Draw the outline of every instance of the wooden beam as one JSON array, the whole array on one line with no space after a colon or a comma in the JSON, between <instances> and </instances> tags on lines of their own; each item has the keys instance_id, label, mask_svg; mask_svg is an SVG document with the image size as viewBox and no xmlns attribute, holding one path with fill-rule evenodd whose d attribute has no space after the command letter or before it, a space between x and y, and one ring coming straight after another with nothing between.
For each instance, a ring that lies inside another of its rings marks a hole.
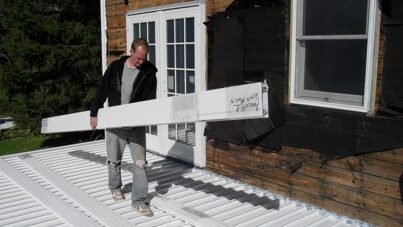
<instances>
[{"instance_id":1,"label":"wooden beam","mask_svg":"<svg viewBox=\"0 0 403 227\"><path fill-rule=\"evenodd\" d=\"M190 94L159 99L100 109L98 113L98 129L126 127L166 124L195 122L202 121L233 120L243 119L262 118L268 117L268 98L267 94L268 90L265 84L261 83L254 83L252 84L242 85ZM90 115L89 111L81 112L43 119L41 133L53 133L90 130L89 119Z\"/></svg>"}]
</instances>

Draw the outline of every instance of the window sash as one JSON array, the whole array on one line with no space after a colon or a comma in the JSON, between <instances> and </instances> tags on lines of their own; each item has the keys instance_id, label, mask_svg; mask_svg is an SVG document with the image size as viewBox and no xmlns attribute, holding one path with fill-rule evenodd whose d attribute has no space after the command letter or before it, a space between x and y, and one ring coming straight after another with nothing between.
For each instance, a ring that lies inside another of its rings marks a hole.
<instances>
[{"instance_id":1,"label":"window sash","mask_svg":"<svg viewBox=\"0 0 403 227\"><path fill-rule=\"evenodd\" d=\"M292 23L292 38L291 49L290 49L292 58L290 62L291 70L290 69L291 79L291 89L290 102L294 103L342 109L364 112L368 111L372 75L374 68L372 67L374 47L376 12L376 0L369 0L368 5L366 27L366 34L322 35L303 35L303 8L304 0L293 0L292 5L293 10ZM366 40L367 42L366 56L365 73L365 81L363 85L365 87L362 95L355 95L333 92L306 90L304 88L304 84L305 56L304 42L313 40Z\"/></svg>"},{"instance_id":2,"label":"window sash","mask_svg":"<svg viewBox=\"0 0 403 227\"><path fill-rule=\"evenodd\" d=\"M352 40L359 39L363 40L368 38L368 36L366 35L324 35L306 36L301 35L297 37L298 42L300 40Z\"/></svg>"}]
</instances>

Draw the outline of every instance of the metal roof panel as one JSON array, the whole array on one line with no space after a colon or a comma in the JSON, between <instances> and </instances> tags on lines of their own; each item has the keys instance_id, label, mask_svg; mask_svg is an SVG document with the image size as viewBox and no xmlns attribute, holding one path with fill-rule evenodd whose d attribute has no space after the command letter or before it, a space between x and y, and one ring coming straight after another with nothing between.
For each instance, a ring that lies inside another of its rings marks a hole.
<instances>
[{"instance_id":1,"label":"metal roof panel","mask_svg":"<svg viewBox=\"0 0 403 227\"><path fill-rule=\"evenodd\" d=\"M107 169L105 163L105 141L102 140L6 156L0 157L0 226L129 226L245 226L249 227L256 226L369 226L369 224L337 215L316 207L290 199L286 197L201 169L167 159L150 152L147 152L149 185L149 192L153 214L149 216L144 216L132 210L130 197L132 174L130 151L125 152L122 163L122 173L123 191L126 196L126 200L118 202L112 200L107 184Z\"/></svg>"}]
</instances>

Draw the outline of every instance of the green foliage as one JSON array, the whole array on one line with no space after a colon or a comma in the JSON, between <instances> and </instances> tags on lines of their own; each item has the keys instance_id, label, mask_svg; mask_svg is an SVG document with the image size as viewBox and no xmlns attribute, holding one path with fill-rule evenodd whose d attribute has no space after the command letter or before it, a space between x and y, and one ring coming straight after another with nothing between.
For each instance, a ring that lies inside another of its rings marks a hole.
<instances>
[{"instance_id":1,"label":"green foliage","mask_svg":"<svg viewBox=\"0 0 403 227\"><path fill-rule=\"evenodd\" d=\"M21 137L17 137L12 139L1 141L0 142L0 155L4 155L16 153L20 152L29 151L35 150L40 148L43 142L46 138L47 137L40 135L34 136L30 135L32 136Z\"/></svg>"},{"instance_id":2,"label":"green foliage","mask_svg":"<svg viewBox=\"0 0 403 227\"><path fill-rule=\"evenodd\" d=\"M3 155L12 154L21 152L47 148L72 144L80 143L102 139L104 139L104 131L102 130L93 131L75 132L57 134L43 135L33 135L28 133L24 130L10 129L12 130L0 130L0 156Z\"/></svg>"},{"instance_id":3,"label":"green foliage","mask_svg":"<svg viewBox=\"0 0 403 227\"><path fill-rule=\"evenodd\" d=\"M18 128L29 129L35 133L39 132L42 118L85 110L89 108L96 89L97 84L101 75L101 55L99 1L69 0L0 0L0 111L0 115L13 117Z\"/></svg>"},{"instance_id":4,"label":"green foliage","mask_svg":"<svg viewBox=\"0 0 403 227\"><path fill-rule=\"evenodd\" d=\"M13 135L6 135L2 138L0 133L0 156L3 155L12 154L26 151L30 151L39 149L43 149L52 147L79 143L101 139L104 139L104 134L102 130L93 132L89 131L85 132L78 132L57 134L47 135L48 136L40 135L30 135L23 132L14 132Z\"/></svg>"}]
</instances>

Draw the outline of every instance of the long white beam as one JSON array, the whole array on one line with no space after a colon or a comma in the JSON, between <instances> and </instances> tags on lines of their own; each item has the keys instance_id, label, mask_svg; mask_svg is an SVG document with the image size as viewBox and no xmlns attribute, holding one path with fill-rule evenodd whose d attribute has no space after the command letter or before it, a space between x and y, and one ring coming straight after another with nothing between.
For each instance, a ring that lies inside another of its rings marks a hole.
<instances>
[{"instance_id":1,"label":"long white beam","mask_svg":"<svg viewBox=\"0 0 403 227\"><path fill-rule=\"evenodd\" d=\"M204 121L215 121L244 119L263 118L267 118L269 110L267 95L268 89L267 85L263 83L255 83L206 91L198 93L184 95L158 99L111 107L100 109L98 113L98 129L126 127L179 123L186 123ZM89 123L90 114L89 111L75 113L43 119L41 133L54 133L91 130Z\"/></svg>"}]
</instances>

